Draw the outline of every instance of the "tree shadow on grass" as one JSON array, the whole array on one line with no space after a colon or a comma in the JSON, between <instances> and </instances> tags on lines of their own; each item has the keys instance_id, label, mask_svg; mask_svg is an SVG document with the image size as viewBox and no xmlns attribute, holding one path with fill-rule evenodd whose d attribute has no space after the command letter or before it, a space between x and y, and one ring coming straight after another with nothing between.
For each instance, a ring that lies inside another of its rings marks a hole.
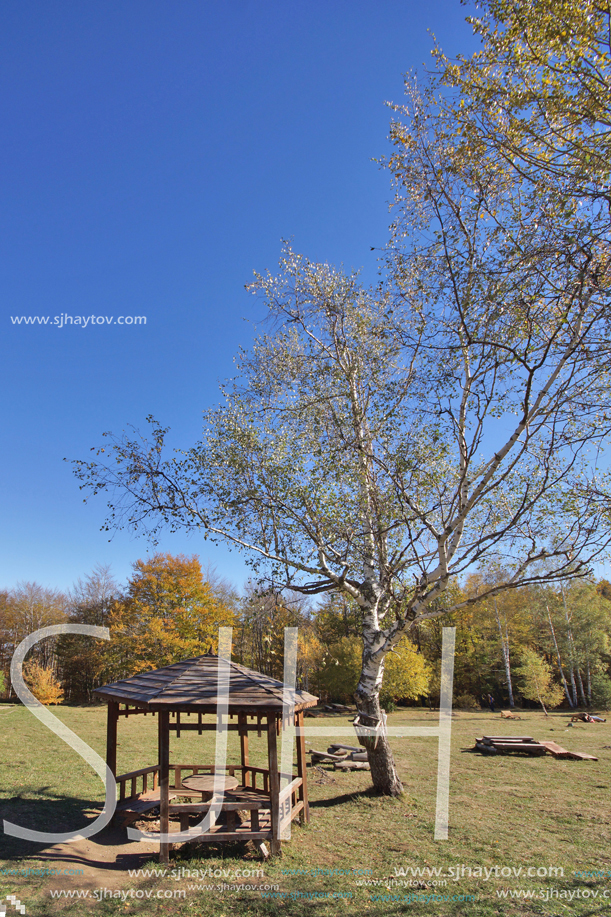
<instances>
[{"instance_id":1,"label":"tree shadow on grass","mask_svg":"<svg viewBox=\"0 0 611 917\"><path fill-rule=\"evenodd\" d=\"M56 790L51 791L48 787L42 787L36 791L41 798L32 799L17 795L12 797L0 799L0 823L6 821L21 828L52 833L57 833L82 830L99 814L101 803L94 803L90 800L58 794ZM6 834L3 825L0 834L0 858L13 859L36 856L39 852L50 846L50 842L34 842Z\"/></svg>"},{"instance_id":2,"label":"tree shadow on grass","mask_svg":"<svg viewBox=\"0 0 611 917\"><path fill-rule=\"evenodd\" d=\"M33 860L37 865L32 867L32 875L52 874L63 875L82 875L81 884L91 881L98 882L100 873L123 871L141 868L146 862L157 860L159 847L154 841L137 842L128 838L124 827L107 826L89 838L74 839L69 842L34 842L0 832L0 858L7 863L14 863L19 875L25 875L24 870L30 868L22 861ZM55 790L50 798L28 799L17 797L0 800L0 821L6 820L19 827L52 833L77 832L86 828L100 814L102 803L75 797L59 796ZM43 796L45 788L38 791Z\"/></svg>"},{"instance_id":3,"label":"tree shadow on grass","mask_svg":"<svg viewBox=\"0 0 611 917\"><path fill-rule=\"evenodd\" d=\"M383 795L372 786L367 789L321 799L308 801L310 809L335 807L364 799L373 798L377 799L384 798ZM390 799L392 797L385 797Z\"/></svg>"}]
</instances>

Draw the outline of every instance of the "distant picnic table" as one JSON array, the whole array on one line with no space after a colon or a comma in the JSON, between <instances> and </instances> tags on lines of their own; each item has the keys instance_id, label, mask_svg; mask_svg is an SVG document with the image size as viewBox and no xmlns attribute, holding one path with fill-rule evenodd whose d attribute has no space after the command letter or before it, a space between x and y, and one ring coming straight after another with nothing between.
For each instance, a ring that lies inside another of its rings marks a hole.
<instances>
[{"instance_id":1,"label":"distant picnic table","mask_svg":"<svg viewBox=\"0 0 611 917\"><path fill-rule=\"evenodd\" d=\"M510 754L514 753L536 756L542 756L548 753L554 757L575 760L598 760L595 756L581 752L570 752L552 741L537 742L530 736L484 736L476 739L476 749L485 754Z\"/></svg>"}]
</instances>

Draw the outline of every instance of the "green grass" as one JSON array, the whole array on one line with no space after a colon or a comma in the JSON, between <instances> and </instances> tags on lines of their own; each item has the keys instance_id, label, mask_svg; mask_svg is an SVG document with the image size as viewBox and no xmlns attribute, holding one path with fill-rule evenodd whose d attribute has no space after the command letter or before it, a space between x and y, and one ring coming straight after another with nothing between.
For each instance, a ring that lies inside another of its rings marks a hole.
<instances>
[{"instance_id":1,"label":"green grass","mask_svg":"<svg viewBox=\"0 0 611 917\"><path fill-rule=\"evenodd\" d=\"M458 713L453 720L449 840L442 842L433 840L438 746L435 738L393 739L393 745L406 793L400 800L372 796L368 773L327 772L333 782L320 783L319 772L308 769L312 819L307 827L294 826L292 840L284 844L282 857L263 865L245 849L184 847L177 851L172 866L186 869L263 867L266 883L278 885L287 898L264 899L261 892L189 891L185 900L106 900L95 904L49 899L49 881L0 874L0 894L17 894L26 904L28 917L60 913L70 917L93 912L101 917L112 914L213 916L282 914L309 917L332 913L354 917L363 914L471 915L489 917L499 912L514 915L602 914L611 904L611 858L609 810L611 723L567 728L568 714L525 713L520 722L505 722L490 713ZM24 826L56 831L77 829L90 818L103 798L100 780L83 761L21 707L0 711L1 816ZM597 762L502 756L486 758L471 752L476 734L527 734L599 756ZM455 868L463 864L467 867L562 867L565 877L476 878L467 876L437 888L425 876L423 888L393 886L388 880L399 867ZM119 771L156 763L156 720L148 716L119 720ZM52 712L103 756L105 743L105 708L52 708ZM214 736L186 733L172 742L172 761L210 764L214 757ZM0 835L0 870L39 865L41 846ZM390 725L436 726L437 714L413 709L390 715ZM123 887L137 891L187 887L190 880L132 879ZM501 888L564 893L565 897L532 900L498 899ZM408 894L475 895L475 901L403 901ZM370 877L388 881L377 887L357 886L352 870L371 870ZM251 738L251 763L265 763L265 739ZM566 899L566 892L602 891L609 888L609 899ZM609 872L609 879L582 879L573 873L596 869ZM306 724L346 726L348 717L306 720ZM239 761L236 735L229 735L229 760ZM326 747L330 740L312 738L312 747ZM396 896L402 900L374 900L375 895ZM120 888L124 884L105 879L105 886ZM352 896L304 898L312 894ZM333 876L313 872L341 870ZM223 880L205 879L207 885Z\"/></svg>"}]
</instances>

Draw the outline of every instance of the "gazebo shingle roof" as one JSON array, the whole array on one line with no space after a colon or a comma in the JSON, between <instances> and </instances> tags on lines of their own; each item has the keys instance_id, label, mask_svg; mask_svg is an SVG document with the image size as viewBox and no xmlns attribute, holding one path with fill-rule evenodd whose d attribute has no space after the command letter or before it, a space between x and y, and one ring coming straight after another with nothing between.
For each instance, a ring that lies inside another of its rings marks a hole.
<instances>
[{"instance_id":1,"label":"gazebo shingle roof","mask_svg":"<svg viewBox=\"0 0 611 917\"><path fill-rule=\"evenodd\" d=\"M100 687L94 693L107 700L120 701L153 711L166 710L192 711L201 713L216 712L218 698L218 656L211 654L206 654L155 670L137 674L127 679ZM280 713L283 705L284 686L282 682L230 661L229 692L228 706L229 712L245 711L258 712L275 709ZM304 691L289 692L289 696L297 711L316 705L318 698Z\"/></svg>"}]
</instances>

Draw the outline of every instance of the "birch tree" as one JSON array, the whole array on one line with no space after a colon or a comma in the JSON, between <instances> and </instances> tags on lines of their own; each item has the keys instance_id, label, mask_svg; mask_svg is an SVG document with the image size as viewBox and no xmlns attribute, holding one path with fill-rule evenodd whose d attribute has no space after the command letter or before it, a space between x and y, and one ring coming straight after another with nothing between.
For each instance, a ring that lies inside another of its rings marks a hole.
<instances>
[{"instance_id":1,"label":"birch tree","mask_svg":"<svg viewBox=\"0 0 611 917\"><path fill-rule=\"evenodd\" d=\"M560 320L529 335L490 318L484 335L464 344L464 323L442 321L422 327L421 314L378 290L369 291L328 266L311 264L287 249L278 276L259 276L254 287L264 296L276 325L238 360L239 378L226 388L224 404L207 412L203 440L183 455L163 459L164 431L153 423L151 440L130 436L113 438L97 462L81 464L79 474L97 490L117 487L109 525L143 528L153 535L160 527L200 529L208 537L224 539L246 550L258 572L264 564L272 581L310 596L341 590L356 601L362 614L363 661L357 692L359 709L377 717L386 655L404 635L427 619L478 600L462 597L451 610L434 604L450 583L482 558L503 556L511 573L502 585L489 584L487 595L508 587L558 579L586 569L587 559L602 550L610 538L596 499L591 499L584 483L588 469L582 446L598 443L602 433L583 403L589 396L600 399L604 392L596 359L583 360L582 349L599 335L594 316L582 324ZM375 786L392 793L400 783L386 739L369 752ZM525 366L522 379L512 370L517 353ZM445 337L444 358L439 355L440 337ZM500 444L498 428L510 427ZM582 411L572 410L572 399L578 399ZM488 456L484 434L490 426ZM434 423L430 404L438 406Z\"/></svg>"},{"instance_id":2,"label":"birch tree","mask_svg":"<svg viewBox=\"0 0 611 917\"><path fill-rule=\"evenodd\" d=\"M553 642L558 668L565 695L570 707L573 708L576 706L576 702L570 693L564 670L559 646L549 606L548 602L545 607L546 609L550 631Z\"/></svg>"},{"instance_id":3,"label":"birch tree","mask_svg":"<svg viewBox=\"0 0 611 917\"><path fill-rule=\"evenodd\" d=\"M560 597L560 626L563 630L564 643L566 647L573 698L573 706L577 706L577 697L583 706L592 704L592 675L600 670L603 659L609 657L609 602L600 595L593 582L579 583L561 584Z\"/></svg>"},{"instance_id":4,"label":"birch tree","mask_svg":"<svg viewBox=\"0 0 611 917\"><path fill-rule=\"evenodd\" d=\"M563 695L562 687L554 683L551 667L544 658L540 656L531 648L523 648L522 653L521 665L516 669L516 673L521 680L521 692L526 699L539 702L546 717L548 716L547 707L553 708L561 702Z\"/></svg>"},{"instance_id":5,"label":"birch tree","mask_svg":"<svg viewBox=\"0 0 611 917\"><path fill-rule=\"evenodd\" d=\"M236 379L224 387L221 406L207 411L201 442L174 457L164 456L165 429L152 421L150 437L131 432L110 438L94 460L76 466L84 486L110 493L109 528L125 525L154 534L161 528L195 529L245 550L258 576L309 596L341 591L357 603L361 615L362 668L356 691L358 710L380 719L380 693L387 654L419 624L510 588L583 575L611 540L598 480L597 454L610 431L609 336L610 247L607 204L576 171L587 159L560 153L561 180L521 166L534 102L556 118L542 81L548 66L506 56L501 64L519 76L522 67L541 92L527 103L511 101L510 132L501 112L492 127L484 122L485 84L498 89L490 33L483 31L485 55L432 78L422 88L410 82L406 106L396 109L390 165L396 188L395 218L384 274L376 287L362 286L357 275L307 261L286 247L277 274L256 275L252 288L268 307L269 324L250 350L239 353ZM463 596L448 604L440 601L450 583L484 562L501 563L509 576L476 598ZM386 736L368 754L374 787L395 796L403 790ZM594 183L604 189L607 176L602 155L593 161ZM590 130L586 142L598 151L606 142ZM511 4L534 18L538 3ZM577 117L564 125L576 138L581 128ZM483 3L491 15L506 4ZM507 23L498 18L499 35L509 34ZM510 141L521 154L503 154Z\"/></svg>"},{"instance_id":6,"label":"birch tree","mask_svg":"<svg viewBox=\"0 0 611 917\"><path fill-rule=\"evenodd\" d=\"M532 622L529 618L528 610L531 599L531 590L526 589L518 590L508 589L475 606L475 610L478 620L478 629L485 642L491 645L502 661L508 700L510 708L515 707L512 673L513 656L518 646L527 645L533 640ZM465 588L470 595L475 595L480 591L488 592L491 585L500 586L509 575L495 564L488 568L468 577Z\"/></svg>"}]
</instances>

